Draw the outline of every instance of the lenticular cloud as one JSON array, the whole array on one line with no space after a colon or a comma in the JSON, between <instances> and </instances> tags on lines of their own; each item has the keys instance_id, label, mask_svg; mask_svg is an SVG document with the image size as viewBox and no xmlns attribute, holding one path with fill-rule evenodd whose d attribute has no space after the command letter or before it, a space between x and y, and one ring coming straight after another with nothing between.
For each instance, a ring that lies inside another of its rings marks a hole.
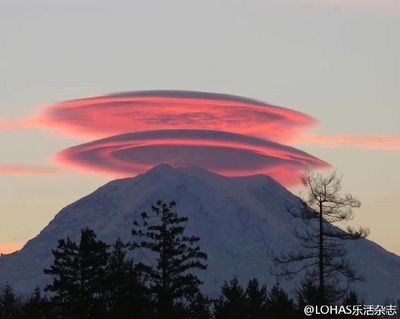
<instances>
[{"instance_id":1,"label":"lenticular cloud","mask_svg":"<svg viewBox=\"0 0 400 319\"><path fill-rule=\"evenodd\" d=\"M63 165L86 171L121 177L132 176L142 172L160 163L165 163L175 166L199 166L227 176L239 176L257 174L267 174L286 185L297 183L300 175L305 169L329 167L327 163L302 151L283 144L293 140L299 131L315 123L314 119L300 112L241 97L223 94L177 91L145 91L118 94L61 102L47 107L30 121L35 126L53 128L67 134L86 138L101 138L96 140L69 148L56 154L56 160Z\"/></svg>"},{"instance_id":2,"label":"lenticular cloud","mask_svg":"<svg viewBox=\"0 0 400 319\"><path fill-rule=\"evenodd\" d=\"M154 130L177 129L195 129L224 131L254 136L281 141L287 141L301 129L315 123L314 119L300 112L246 98L230 95L211 93L176 91L143 91L141 92L132 92L68 101L55 104L44 109L34 120L39 125L50 126L69 134L86 137L104 137L117 134Z\"/></svg>"},{"instance_id":3,"label":"lenticular cloud","mask_svg":"<svg viewBox=\"0 0 400 319\"><path fill-rule=\"evenodd\" d=\"M133 133L118 135L69 148L58 154L57 158L61 163L81 169L102 172L121 177L131 176L144 171L162 162L175 166L195 166L204 167L215 172L231 176L239 176L257 174L267 174L286 184L292 184L298 181L299 176L305 167L326 167L328 164L306 153L291 147L258 138L231 133L215 131L195 130L164 130Z\"/></svg>"}]
</instances>

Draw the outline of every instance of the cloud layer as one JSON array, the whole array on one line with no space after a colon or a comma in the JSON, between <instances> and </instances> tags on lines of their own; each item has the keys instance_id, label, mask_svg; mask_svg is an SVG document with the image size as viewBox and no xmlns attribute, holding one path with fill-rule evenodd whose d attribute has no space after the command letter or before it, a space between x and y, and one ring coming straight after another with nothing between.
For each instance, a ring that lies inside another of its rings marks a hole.
<instances>
[{"instance_id":1,"label":"cloud layer","mask_svg":"<svg viewBox=\"0 0 400 319\"><path fill-rule=\"evenodd\" d=\"M307 167L319 168L330 167L327 163L297 149L277 143L263 139L226 132L203 130L162 130L124 134L114 136L69 148L57 154L56 158L61 164L88 171L110 174L117 177L126 177L138 174L160 163L167 163L174 166L199 166L224 175L233 176L239 176L257 174L267 174L284 184L289 185L298 182L301 174Z\"/></svg>"},{"instance_id":2,"label":"cloud layer","mask_svg":"<svg viewBox=\"0 0 400 319\"><path fill-rule=\"evenodd\" d=\"M53 174L59 171L55 168L51 167L40 166L30 165L8 164L0 164L0 174L7 175L34 175Z\"/></svg>"},{"instance_id":3,"label":"cloud layer","mask_svg":"<svg viewBox=\"0 0 400 319\"><path fill-rule=\"evenodd\" d=\"M199 166L227 176L239 176L257 174L268 174L287 186L299 182L299 177L303 170L328 167L327 163L299 150L283 144L292 143L304 129L316 123L315 119L303 113L251 99L237 96L213 93L186 91L137 91L66 101L47 106L31 117L17 120L3 120L0 124L3 129L18 128L35 128L55 130L61 133L95 141L69 148L56 154L55 158L61 165L93 173L106 174L113 177L123 177L136 175L160 163L165 163L175 166ZM0 174L47 174L53 172L50 168L31 166L9 165L0 167Z\"/></svg>"},{"instance_id":4,"label":"cloud layer","mask_svg":"<svg viewBox=\"0 0 400 319\"><path fill-rule=\"evenodd\" d=\"M296 138L296 143L305 144L322 147L335 148L361 149L366 150L396 151L400 150L400 136L396 135L304 135Z\"/></svg>"},{"instance_id":5,"label":"cloud layer","mask_svg":"<svg viewBox=\"0 0 400 319\"><path fill-rule=\"evenodd\" d=\"M179 129L196 129L224 131L254 136L280 141L286 141L297 134L302 129L315 123L314 119L309 116L299 112L250 99L231 95L184 91L140 91L68 101L55 104L46 108L30 121L33 125L50 127L71 135L86 137L105 137L111 135L152 130Z\"/></svg>"},{"instance_id":6,"label":"cloud layer","mask_svg":"<svg viewBox=\"0 0 400 319\"><path fill-rule=\"evenodd\" d=\"M23 120L13 119L1 119L0 117L0 131L5 131L18 129L27 127L28 126L27 123L22 123L24 122Z\"/></svg>"}]
</instances>

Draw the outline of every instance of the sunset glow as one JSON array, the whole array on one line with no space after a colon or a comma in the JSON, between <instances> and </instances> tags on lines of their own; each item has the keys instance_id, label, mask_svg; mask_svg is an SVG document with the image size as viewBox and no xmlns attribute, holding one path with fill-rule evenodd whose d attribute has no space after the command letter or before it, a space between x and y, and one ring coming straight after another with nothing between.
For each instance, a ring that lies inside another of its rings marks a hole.
<instances>
[{"instance_id":1,"label":"sunset glow","mask_svg":"<svg viewBox=\"0 0 400 319\"><path fill-rule=\"evenodd\" d=\"M23 242L2 242L0 245L0 254L8 254L16 251L22 248L23 244Z\"/></svg>"}]
</instances>

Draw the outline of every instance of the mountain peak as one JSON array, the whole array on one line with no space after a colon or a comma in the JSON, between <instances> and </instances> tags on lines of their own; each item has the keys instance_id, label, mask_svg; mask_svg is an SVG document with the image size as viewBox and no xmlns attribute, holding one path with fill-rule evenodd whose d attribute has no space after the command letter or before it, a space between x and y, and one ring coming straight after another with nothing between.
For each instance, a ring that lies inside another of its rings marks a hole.
<instances>
[{"instance_id":1,"label":"mountain peak","mask_svg":"<svg viewBox=\"0 0 400 319\"><path fill-rule=\"evenodd\" d=\"M171 165L161 162L163 163L158 164L147 171L146 173L159 172L166 172L170 171L174 169Z\"/></svg>"},{"instance_id":2,"label":"mountain peak","mask_svg":"<svg viewBox=\"0 0 400 319\"><path fill-rule=\"evenodd\" d=\"M173 173L181 175L196 176L202 178L218 178L222 180L228 180L235 181L233 180L248 181L258 181L261 183L271 183L275 184L279 187L285 189L281 184L274 179L268 175L261 174L242 176L228 176L222 175L201 167L195 166L181 166L175 167L165 163L160 163L142 174L143 175L155 175L153 174L168 175L173 174Z\"/></svg>"}]
</instances>

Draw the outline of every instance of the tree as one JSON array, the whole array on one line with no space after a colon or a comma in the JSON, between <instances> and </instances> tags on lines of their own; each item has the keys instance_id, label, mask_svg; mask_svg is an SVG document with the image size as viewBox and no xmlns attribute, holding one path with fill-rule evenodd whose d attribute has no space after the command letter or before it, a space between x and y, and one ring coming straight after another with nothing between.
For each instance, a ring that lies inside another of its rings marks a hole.
<instances>
[{"instance_id":1,"label":"tree","mask_svg":"<svg viewBox=\"0 0 400 319\"><path fill-rule=\"evenodd\" d=\"M266 285L260 285L257 279L253 279L249 281L245 290L240 284L237 277L235 277L229 282L225 282L221 288L221 295L214 303L214 315L215 319L223 319L227 318L234 319L260 319L269 318L268 311L268 294Z\"/></svg>"},{"instance_id":2,"label":"tree","mask_svg":"<svg viewBox=\"0 0 400 319\"><path fill-rule=\"evenodd\" d=\"M191 301L188 307L185 307L184 312L184 316L185 316L191 319L208 319L212 318L210 307L211 307L212 302L209 298L205 296L200 292L195 295L195 296Z\"/></svg>"},{"instance_id":3,"label":"tree","mask_svg":"<svg viewBox=\"0 0 400 319\"><path fill-rule=\"evenodd\" d=\"M34 291L32 295L23 306L22 313L23 311L23 318L36 319L41 319L46 318L47 312L47 299L42 296L40 288L37 286L34 290Z\"/></svg>"},{"instance_id":4,"label":"tree","mask_svg":"<svg viewBox=\"0 0 400 319\"><path fill-rule=\"evenodd\" d=\"M81 232L81 237L79 245L72 241L68 238L59 240L57 249L53 250L54 261L50 268L44 270L45 274L53 276L53 282L46 286L45 290L55 293L51 301L59 307L62 315L66 318L79 316L81 318L99 318L104 312L104 306L103 297L104 288L105 268L108 258L107 246L104 242L97 240L94 231L88 228L84 228Z\"/></svg>"},{"instance_id":5,"label":"tree","mask_svg":"<svg viewBox=\"0 0 400 319\"><path fill-rule=\"evenodd\" d=\"M12 319L17 318L20 313L20 301L15 295L10 285L7 284L3 289L1 293L0 300L0 318L3 319Z\"/></svg>"},{"instance_id":6,"label":"tree","mask_svg":"<svg viewBox=\"0 0 400 319\"><path fill-rule=\"evenodd\" d=\"M303 183L309 195L300 212L294 212L292 208L288 208L289 212L295 217L305 222L303 230L295 229L295 235L299 240L301 248L283 255L275 256L275 262L284 269L279 275L291 276L304 271L308 271L308 276L314 276L318 282L318 287L320 303L336 300L344 295L352 281L363 280L356 272L346 258L345 242L349 240L356 240L364 238L368 235L368 230L363 228L356 229L349 227L345 230L335 227L334 223L349 221L353 216L352 208L360 207L361 203L350 194L341 194L341 180L335 172L325 176L318 174L306 172L303 177Z\"/></svg>"},{"instance_id":7,"label":"tree","mask_svg":"<svg viewBox=\"0 0 400 319\"><path fill-rule=\"evenodd\" d=\"M220 298L215 301L214 306L214 315L215 319L223 319L227 318L234 319L242 319L247 317L247 305L246 294L242 286L240 285L237 277L234 277L229 283L225 281L221 289L221 294Z\"/></svg>"},{"instance_id":8,"label":"tree","mask_svg":"<svg viewBox=\"0 0 400 319\"><path fill-rule=\"evenodd\" d=\"M252 319L262 319L267 318L268 294L266 285L260 286L258 280L254 278L248 282L246 290L247 315L247 318Z\"/></svg>"},{"instance_id":9,"label":"tree","mask_svg":"<svg viewBox=\"0 0 400 319\"><path fill-rule=\"evenodd\" d=\"M144 274L145 278L149 283L148 288L149 292L154 296L156 305L156 311L159 318L177 318L174 313L174 307L179 303L190 304L199 292L199 287L202 283L200 279L193 273L193 270L203 270L208 267L202 261L207 259L207 255L201 251L198 243L201 238L194 236L186 236L184 223L188 221L188 217L180 217L174 210L176 205L175 202L165 203L159 200L151 209L150 213L143 212L141 215L142 219L140 224L135 220L132 235L138 240L132 244L132 248L150 252L149 263L139 263L136 267ZM151 260L155 260L154 265Z\"/></svg>"},{"instance_id":10,"label":"tree","mask_svg":"<svg viewBox=\"0 0 400 319\"><path fill-rule=\"evenodd\" d=\"M53 276L53 282L45 287L45 291L49 291L55 293L51 299L52 303L58 310L61 316L65 312L69 311L72 317L78 302L79 288L79 278L78 274L79 270L79 264L78 260L79 250L78 245L68 238L65 240L61 238L58 242L57 249L53 250L54 260L53 265L48 269L44 269L44 273Z\"/></svg>"},{"instance_id":11,"label":"tree","mask_svg":"<svg viewBox=\"0 0 400 319\"><path fill-rule=\"evenodd\" d=\"M290 319L295 317L295 310L293 301L288 296L286 292L280 287L277 282L272 288L268 296L267 306L268 312L268 318L275 319Z\"/></svg>"},{"instance_id":12,"label":"tree","mask_svg":"<svg viewBox=\"0 0 400 319\"><path fill-rule=\"evenodd\" d=\"M119 239L113 244L113 248L109 255L106 271L105 283L106 287L105 291L108 311L111 318L116 318L123 319L132 317L132 313L135 313L135 318L149 318L146 315L146 311L148 307L148 302L147 295L144 288L144 284L141 279L139 274L136 270L132 259L127 258L127 248L130 246Z\"/></svg>"}]
</instances>

